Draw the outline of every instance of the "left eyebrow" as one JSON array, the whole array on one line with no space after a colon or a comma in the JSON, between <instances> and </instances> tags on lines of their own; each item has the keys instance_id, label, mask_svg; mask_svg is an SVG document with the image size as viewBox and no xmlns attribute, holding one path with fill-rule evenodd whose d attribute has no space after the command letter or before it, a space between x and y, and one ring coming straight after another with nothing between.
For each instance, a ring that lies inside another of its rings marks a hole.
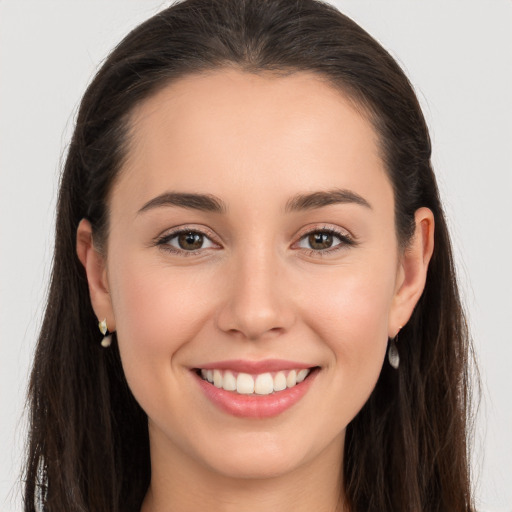
<instances>
[{"instance_id":1,"label":"left eyebrow","mask_svg":"<svg viewBox=\"0 0 512 512\"><path fill-rule=\"evenodd\" d=\"M285 212L289 213L293 212L320 208L334 204L356 204L367 208L372 209L370 203L360 195L352 191L345 189L333 189L326 191L320 191L307 194L300 194L293 197L288 200L285 207Z\"/></svg>"}]
</instances>

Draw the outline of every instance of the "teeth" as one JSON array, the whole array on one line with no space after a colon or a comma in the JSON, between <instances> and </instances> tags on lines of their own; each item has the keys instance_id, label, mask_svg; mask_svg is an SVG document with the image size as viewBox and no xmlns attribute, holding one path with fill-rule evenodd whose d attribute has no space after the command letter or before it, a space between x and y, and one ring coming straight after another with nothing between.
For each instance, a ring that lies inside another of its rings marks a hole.
<instances>
[{"instance_id":1,"label":"teeth","mask_svg":"<svg viewBox=\"0 0 512 512\"><path fill-rule=\"evenodd\" d=\"M283 390L287 388L287 380L285 375L284 372L278 372L274 378L273 381L273 390L275 391L279 391Z\"/></svg>"},{"instance_id":2,"label":"teeth","mask_svg":"<svg viewBox=\"0 0 512 512\"><path fill-rule=\"evenodd\" d=\"M303 381L305 379L309 372L310 371L306 369L302 369L298 372L297 373L296 382L299 383Z\"/></svg>"},{"instance_id":3,"label":"teeth","mask_svg":"<svg viewBox=\"0 0 512 512\"><path fill-rule=\"evenodd\" d=\"M237 377L236 385L237 383L236 389L239 394L252 394L254 391L254 385L255 385L253 377L251 375L244 373L239 373Z\"/></svg>"},{"instance_id":4,"label":"teeth","mask_svg":"<svg viewBox=\"0 0 512 512\"><path fill-rule=\"evenodd\" d=\"M290 388L296 385L296 374L297 374L296 370L292 370L288 375L286 381L287 387Z\"/></svg>"},{"instance_id":5,"label":"teeth","mask_svg":"<svg viewBox=\"0 0 512 512\"><path fill-rule=\"evenodd\" d=\"M235 374L231 371L227 370L212 369L206 370L202 369L200 372L203 379L211 383L217 388L221 388L227 391L235 391L240 394L248 394L266 395L293 387L302 382L307 377L311 370L309 369L292 370L287 372L283 371L279 371L274 374L269 372L261 374L255 375L244 373Z\"/></svg>"},{"instance_id":6,"label":"teeth","mask_svg":"<svg viewBox=\"0 0 512 512\"><path fill-rule=\"evenodd\" d=\"M257 376L254 387L254 391L256 394L265 395L272 393L274 390L274 382L271 373L265 373Z\"/></svg>"},{"instance_id":7,"label":"teeth","mask_svg":"<svg viewBox=\"0 0 512 512\"><path fill-rule=\"evenodd\" d=\"M237 388L237 382L234 376L231 371L227 371L224 373L223 380L223 389L224 389L228 391L235 391Z\"/></svg>"},{"instance_id":8,"label":"teeth","mask_svg":"<svg viewBox=\"0 0 512 512\"><path fill-rule=\"evenodd\" d=\"M219 370L215 369L213 372L213 383L215 387L222 388L223 386L223 378L222 374Z\"/></svg>"}]
</instances>

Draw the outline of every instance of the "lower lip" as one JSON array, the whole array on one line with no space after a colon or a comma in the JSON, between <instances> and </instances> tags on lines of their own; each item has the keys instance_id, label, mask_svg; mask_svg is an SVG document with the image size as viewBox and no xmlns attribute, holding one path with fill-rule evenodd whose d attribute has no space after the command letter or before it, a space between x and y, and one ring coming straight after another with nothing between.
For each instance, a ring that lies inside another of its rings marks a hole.
<instances>
[{"instance_id":1,"label":"lower lip","mask_svg":"<svg viewBox=\"0 0 512 512\"><path fill-rule=\"evenodd\" d=\"M207 397L217 406L224 411L234 416L246 418L271 418L279 415L294 405L306 394L319 370L314 368L305 380L291 388L267 395L245 395L215 387L214 385L203 379L193 371L193 373L201 388Z\"/></svg>"}]
</instances>

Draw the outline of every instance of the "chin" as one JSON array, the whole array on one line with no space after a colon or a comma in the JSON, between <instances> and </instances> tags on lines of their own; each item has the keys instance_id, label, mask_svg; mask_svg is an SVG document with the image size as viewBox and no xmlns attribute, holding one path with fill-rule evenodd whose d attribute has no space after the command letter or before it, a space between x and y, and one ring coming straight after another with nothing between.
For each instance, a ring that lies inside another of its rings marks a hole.
<instances>
[{"instance_id":1,"label":"chin","mask_svg":"<svg viewBox=\"0 0 512 512\"><path fill-rule=\"evenodd\" d=\"M264 479L275 478L291 472L302 465L306 457L296 444L280 437L276 437L268 433L259 433L255 435L247 434L233 443L218 443L213 449L198 455L205 465L213 472L228 478L243 479Z\"/></svg>"},{"instance_id":2,"label":"chin","mask_svg":"<svg viewBox=\"0 0 512 512\"><path fill-rule=\"evenodd\" d=\"M277 453L274 457L258 457L252 456L231 458L221 461L216 461L215 465L211 465L211 469L216 473L230 479L259 480L278 478L290 473L301 465L299 460L292 460L284 454L282 452L279 456Z\"/></svg>"}]
</instances>

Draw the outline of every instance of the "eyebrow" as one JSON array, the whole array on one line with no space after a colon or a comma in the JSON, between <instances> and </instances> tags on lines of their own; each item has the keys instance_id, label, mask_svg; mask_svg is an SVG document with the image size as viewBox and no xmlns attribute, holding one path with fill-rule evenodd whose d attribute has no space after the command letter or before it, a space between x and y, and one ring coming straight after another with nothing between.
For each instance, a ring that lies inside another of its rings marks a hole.
<instances>
[{"instance_id":1,"label":"eyebrow","mask_svg":"<svg viewBox=\"0 0 512 512\"><path fill-rule=\"evenodd\" d=\"M363 206L372 210L371 204L358 194L352 191L344 189L331 189L333 190L315 192L308 194L300 194L293 197L287 202L285 209L286 212L292 212L306 210L315 209L335 204L349 204L351 203Z\"/></svg>"},{"instance_id":2,"label":"eyebrow","mask_svg":"<svg viewBox=\"0 0 512 512\"><path fill-rule=\"evenodd\" d=\"M225 203L219 198L210 194L189 193L175 192L166 192L145 203L143 207L139 209L138 214L155 208L167 206L175 206L190 209L216 213L226 213L228 209ZM372 209L371 205L360 195L352 191L344 189L335 189L326 191L319 191L307 194L299 194L289 199L286 204L285 209L286 213L320 208L334 204L341 204L354 203Z\"/></svg>"},{"instance_id":3,"label":"eyebrow","mask_svg":"<svg viewBox=\"0 0 512 512\"><path fill-rule=\"evenodd\" d=\"M166 192L148 201L138 212L138 214L158 207L169 206L175 206L190 209L218 213L225 213L227 210L225 203L220 199L212 195L207 194L172 192Z\"/></svg>"}]
</instances>

